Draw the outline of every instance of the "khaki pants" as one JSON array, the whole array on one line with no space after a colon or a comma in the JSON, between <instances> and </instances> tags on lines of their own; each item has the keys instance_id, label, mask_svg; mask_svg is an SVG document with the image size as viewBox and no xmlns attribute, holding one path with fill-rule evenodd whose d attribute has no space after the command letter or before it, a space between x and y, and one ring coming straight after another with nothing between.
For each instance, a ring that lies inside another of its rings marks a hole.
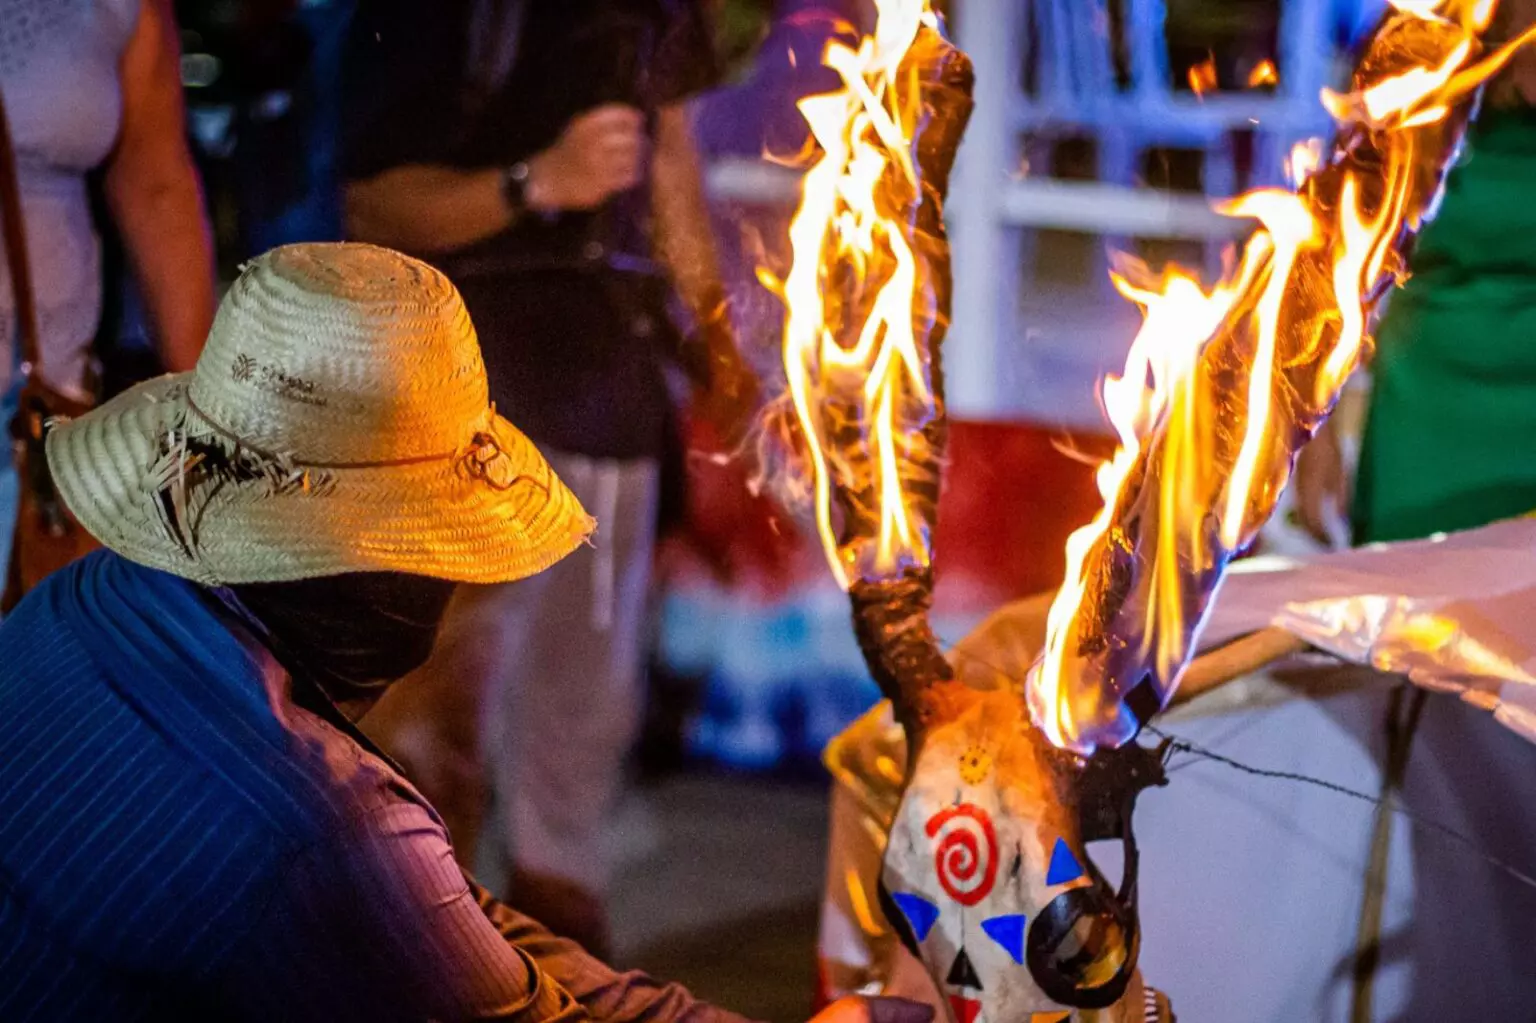
<instances>
[{"instance_id":1,"label":"khaki pants","mask_svg":"<svg viewBox=\"0 0 1536 1023\"><path fill-rule=\"evenodd\" d=\"M595 896L607 885L604 829L619 790L626 756L635 737L642 701L642 639L653 551L658 475L654 461L600 461L545 449L545 456L599 524L591 547L583 547L543 574L510 584L461 587L450 606L430 662L393 689L364 723L380 742L404 762L407 772L446 820L460 860L494 891L506 892L512 869L568 882Z\"/></svg>"}]
</instances>

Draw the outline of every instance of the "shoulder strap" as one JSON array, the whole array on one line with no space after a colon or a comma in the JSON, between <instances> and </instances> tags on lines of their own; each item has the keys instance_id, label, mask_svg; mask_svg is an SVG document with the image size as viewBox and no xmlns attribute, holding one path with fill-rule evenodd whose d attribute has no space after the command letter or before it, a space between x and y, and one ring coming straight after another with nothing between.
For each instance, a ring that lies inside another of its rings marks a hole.
<instances>
[{"instance_id":1,"label":"shoulder strap","mask_svg":"<svg viewBox=\"0 0 1536 1023\"><path fill-rule=\"evenodd\" d=\"M40 349L37 317L28 256L16 156L3 96L0 94L0 220L3 224L3 243L13 291L24 377L30 378L40 365Z\"/></svg>"}]
</instances>

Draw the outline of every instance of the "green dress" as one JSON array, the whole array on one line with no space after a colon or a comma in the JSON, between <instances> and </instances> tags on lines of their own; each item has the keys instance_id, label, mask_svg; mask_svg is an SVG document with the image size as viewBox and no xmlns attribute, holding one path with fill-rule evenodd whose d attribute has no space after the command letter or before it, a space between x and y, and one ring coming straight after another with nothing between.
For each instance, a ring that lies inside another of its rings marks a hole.
<instances>
[{"instance_id":1,"label":"green dress","mask_svg":"<svg viewBox=\"0 0 1536 1023\"><path fill-rule=\"evenodd\" d=\"M1486 110L1471 132L1463 158L1451 175L1439 215L1422 234L1412 259L1413 276L1391 301L1378 329L1373 391L1362 449L1354 507L1356 542L1398 540L1463 529L1536 510L1536 110Z\"/></svg>"}]
</instances>

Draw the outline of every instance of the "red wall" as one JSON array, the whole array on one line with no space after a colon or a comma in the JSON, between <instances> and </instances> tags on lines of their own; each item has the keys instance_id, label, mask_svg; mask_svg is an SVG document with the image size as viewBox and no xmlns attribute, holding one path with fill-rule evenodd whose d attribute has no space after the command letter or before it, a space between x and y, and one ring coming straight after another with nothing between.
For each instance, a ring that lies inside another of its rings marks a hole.
<instances>
[{"instance_id":1,"label":"red wall","mask_svg":"<svg viewBox=\"0 0 1536 1023\"><path fill-rule=\"evenodd\" d=\"M936 540L937 602L943 611L982 613L1009 599L1056 587L1064 569L1064 543L1069 534L1096 514L1099 504L1093 480L1094 466L1111 453L1111 442L1099 436L1067 434L1024 423L954 421L951 425L947 466ZM663 567L676 578L711 571L733 576L741 583L779 592L827 573L818 546L800 536L766 499L753 499L746 493L744 468L733 465L720 468L697 454L691 460L688 531L664 546ZM695 436L697 448L708 449L708 437Z\"/></svg>"}]
</instances>

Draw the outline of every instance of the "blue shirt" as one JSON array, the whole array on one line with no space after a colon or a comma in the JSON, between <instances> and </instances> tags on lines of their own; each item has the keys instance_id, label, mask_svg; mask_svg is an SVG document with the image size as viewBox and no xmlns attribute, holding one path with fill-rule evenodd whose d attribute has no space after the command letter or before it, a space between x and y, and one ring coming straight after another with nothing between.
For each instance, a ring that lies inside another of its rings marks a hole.
<instances>
[{"instance_id":1,"label":"blue shirt","mask_svg":"<svg viewBox=\"0 0 1536 1023\"><path fill-rule=\"evenodd\" d=\"M193 584L99 551L48 579L0 627L0 1021L245 1020L613 1020L735 1023L737 1018L638 974L618 974L494 900L460 873L439 818L403 777L341 727L295 703L290 678L206 591Z\"/></svg>"}]
</instances>

